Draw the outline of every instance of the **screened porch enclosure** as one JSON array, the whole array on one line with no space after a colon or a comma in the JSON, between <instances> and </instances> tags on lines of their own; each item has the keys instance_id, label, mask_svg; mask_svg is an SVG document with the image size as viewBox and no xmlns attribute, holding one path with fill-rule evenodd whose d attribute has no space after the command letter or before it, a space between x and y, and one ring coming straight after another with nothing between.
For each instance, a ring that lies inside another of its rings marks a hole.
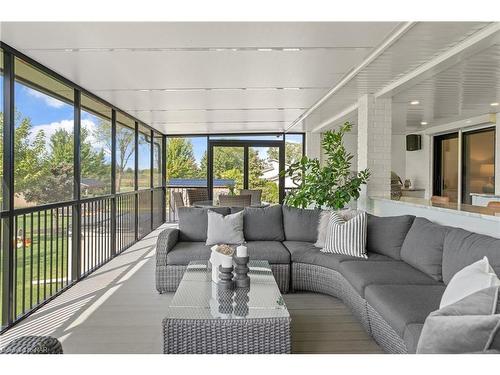
<instances>
[{"instance_id":1,"label":"screened porch enclosure","mask_svg":"<svg viewBox=\"0 0 500 375\"><path fill-rule=\"evenodd\" d=\"M4 331L56 296L87 276L158 227L165 221L165 175L164 164L165 136L126 113L13 49L2 43L0 47L0 73L1 177L1 221L0 242L2 246L0 262L0 327Z\"/></svg>"}]
</instances>

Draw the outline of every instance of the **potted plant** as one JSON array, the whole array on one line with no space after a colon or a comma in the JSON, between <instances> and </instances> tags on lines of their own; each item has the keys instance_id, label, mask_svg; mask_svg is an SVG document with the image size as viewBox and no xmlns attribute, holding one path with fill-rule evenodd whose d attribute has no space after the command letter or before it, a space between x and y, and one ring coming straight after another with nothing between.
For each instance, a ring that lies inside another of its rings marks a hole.
<instances>
[{"instance_id":1,"label":"potted plant","mask_svg":"<svg viewBox=\"0 0 500 375\"><path fill-rule=\"evenodd\" d=\"M353 156L346 151L343 142L343 136L352 129L352 123L346 122L337 130L331 130L324 133L322 145L326 158L323 167L318 159L311 159L304 155L298 162L291 164L288 169L282 172L282 175L290 177L296 186L285 198L285 204L295 207L304 208L312 206L316 208L329 208L337 210L343 208L353 199L358 199L361 185L366 183L371 175L368 169L353 173L350 168Z\"/></svg>"}]
</instances>

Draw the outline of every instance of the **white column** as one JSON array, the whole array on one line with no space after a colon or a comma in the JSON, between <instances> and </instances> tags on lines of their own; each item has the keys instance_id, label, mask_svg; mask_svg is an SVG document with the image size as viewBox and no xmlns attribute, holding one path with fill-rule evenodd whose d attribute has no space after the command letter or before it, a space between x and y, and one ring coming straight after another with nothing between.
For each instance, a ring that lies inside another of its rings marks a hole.
<instances>
[{"instance_id":1,"label":"white column","mask_svg":"<svg viewBox=\"0 0 500 375\"><path fill-rule=\"evenodd\" d=\"M306 145L305 149L306 155L310 158L316 158L320 160L321 162L321 133L306 132Z\"/></svg>"},{"instance_id":2,"label":"white column","mask_svg":"<svg viewBox=\"0 0 500 375\"><path fill-rule=\"evenodd\" d=\"M358 208L363 209L368 209L368 197L375 196L390 197L391 148L392 122L392 98L376 99L371 95L363 95L358 101L358 171L367 168L371 171L371 175L367 185L362 187L360 198L358 202Z\"/></svg>"},{"instance_id":3,"label":"white column","mask_svg":"<svg viewBox=\"0 0 500 375\"><path fill-rule=\"evenodd\" d=\"M496 148L495 157L495 195L500 195L500 112L496 113L496 129L495 133L496 139L496 145L495 150Z\"/></svg>"}]
</instances>

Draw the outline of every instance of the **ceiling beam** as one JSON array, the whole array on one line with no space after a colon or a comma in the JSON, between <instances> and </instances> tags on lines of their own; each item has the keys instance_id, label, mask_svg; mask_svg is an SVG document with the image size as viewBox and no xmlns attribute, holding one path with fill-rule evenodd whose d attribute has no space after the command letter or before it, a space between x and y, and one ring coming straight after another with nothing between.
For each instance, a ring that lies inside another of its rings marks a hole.
<instances>
[{"instance_id":1,"label":"ceiling beam","mask_svg":"<svg viewBox=\"0 0 500 375\"><path fill-rule=\"evenodd\" d=\"M339 112L333 116L325 120L312 129L312 132L319 132L328 126L335 123L341 122L347 119L353 112L357 111L358 107L357 103L346 108L340 112Z\"/></svg>"},{"instance_id":2,"label":"ceiling beam","mask_svg":"<svg viewBox=\"0 0 500 375\"><path fill-rule=\"evenodd\" d=\"M329 98L343 87L362 70L370 64L384 52L417 23L415 22L406 22L393 33L366 58L355 68L348 73L345 77L313 105L289 125L286 127L285 132L292 128L300 122L304 121L308 117Z\"/></svg>"}]
</instances>

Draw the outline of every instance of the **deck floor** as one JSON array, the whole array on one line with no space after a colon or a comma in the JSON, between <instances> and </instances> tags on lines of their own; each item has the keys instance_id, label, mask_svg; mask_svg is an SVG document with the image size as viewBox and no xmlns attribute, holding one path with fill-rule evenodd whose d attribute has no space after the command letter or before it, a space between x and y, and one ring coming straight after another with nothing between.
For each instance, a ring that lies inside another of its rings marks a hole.
<instances>
[{"instance_id":1,"label":"deck floor","mask_svg":"<svg viewBox=\"0 0 500 375\"><path fill-rule=\"evenodd\" d=\"M0 348L20 335L51 335L60 339L65 353L162 353L162 336L161 321L174 293L159 295L155 289L155 246L158 229L122 254L109 262L100 269L53 300L28 318L0 336ZM366 333L342 302L332 297L311 293L296 293L283 296L292 317L292 352L297 353L382 353L381 349Z\"/></svg>"}]
</instances>

